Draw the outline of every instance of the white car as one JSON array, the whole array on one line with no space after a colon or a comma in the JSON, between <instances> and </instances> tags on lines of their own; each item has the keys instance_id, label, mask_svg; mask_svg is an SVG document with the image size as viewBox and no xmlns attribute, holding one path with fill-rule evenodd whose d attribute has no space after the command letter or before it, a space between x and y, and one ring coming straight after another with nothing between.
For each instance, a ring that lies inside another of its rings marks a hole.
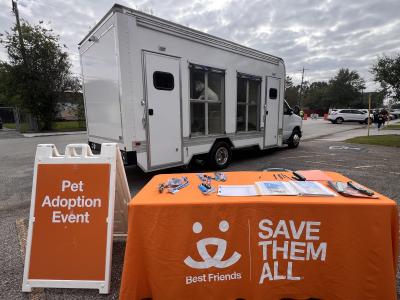
<instances>
[{"instance_id":1,"label":"white car","mask_svg":"<svg viewBox=\"0 0 400 300\"><path fill-rule=\"evenodd\" d=\"M363 123L368 123L368 111L363 110L359 109L335 109L337 110L332 110L328 116L328 120L335 124L340 124L344 122L345 121L356 121L362 124ZM373 119L373 115L370 115L371 122Z\"/></svg>"},{"instance_id":2,"label":"white car","mask_svg":"<svg viewBox=\"0 0 400 300\"><path fill-rule=\"evenodd\" d=\"M395 116L395 118L400 118L400 109L392 109L391 111L390 109L390 114L391 114Z\"/></svg>"}]
</instances>

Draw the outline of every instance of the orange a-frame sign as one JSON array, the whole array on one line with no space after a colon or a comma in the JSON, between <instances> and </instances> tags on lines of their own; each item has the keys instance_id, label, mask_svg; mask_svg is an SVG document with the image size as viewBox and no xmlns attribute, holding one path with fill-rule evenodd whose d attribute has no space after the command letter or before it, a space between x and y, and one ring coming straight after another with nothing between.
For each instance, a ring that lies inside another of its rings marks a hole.
<instances>
[{"instance_id":1,"label":"orange a-frame sign","mask_svg":"<svg viewBox=\"0 0 400 300\"><path fill-rule=\"evenodd\" d=\"M99 293L108 293L110 284L112 245L114 224L119 234L126 234L127 210L127 204L130 199L130 195L120 153L117 144L103 144L101 155L93 155L87 144L73 144L66 147L65 155L60 155L54 145L38 145L35 162L30 216L22 291L30 291L35 287L72 288L90 288L99 289Z\"/></svg>"}]
</instances>

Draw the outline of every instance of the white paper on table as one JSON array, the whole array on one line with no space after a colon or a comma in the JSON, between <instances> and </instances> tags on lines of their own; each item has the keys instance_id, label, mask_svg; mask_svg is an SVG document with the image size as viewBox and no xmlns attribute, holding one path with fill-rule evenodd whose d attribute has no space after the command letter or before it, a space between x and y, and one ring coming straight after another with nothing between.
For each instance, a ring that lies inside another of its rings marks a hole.
<instances>
[{"instance_id":1,"label":"white paper on table","mask_svg":"<svg viewBox=\"0 0 400 300\"><path fill-rule=\"evenodd\" d=\"M298 190L300 195L307 196L336 196L338 195L320 183L316 181L289 181L290 184L295 187L296 190Z\"/></svg>"},{"instance_id":2,"label":"white paper on table","mask_svg":"<svg viewBox=\"0 0 400 300\"><path fill-rule=\"evenodd\" d=\"M217 195L220 196L258 196L259 194L255 185L221 185L218 187L218 191Z\"/></svg>"},{"instance_id":3,"label":"white paper on table","mask_svg":"<svg viewBox=\"0 0 400 300\"><path fill-rule=\"evenodd\" d=\"M295 195L299 195L299 193L295 188L295 187L288 182L286 181L263 181L261 182L257 182L255 183L261 195L272 196L283 196L290 195L294 196Z\"/></svg>"}]
</instances>

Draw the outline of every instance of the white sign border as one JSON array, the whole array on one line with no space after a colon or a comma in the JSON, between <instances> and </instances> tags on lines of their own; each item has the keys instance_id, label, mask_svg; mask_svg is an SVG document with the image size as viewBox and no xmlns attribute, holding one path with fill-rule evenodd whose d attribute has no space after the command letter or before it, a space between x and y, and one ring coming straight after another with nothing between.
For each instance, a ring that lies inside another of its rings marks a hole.
<instances>
[{"instance_id":1,"label":"white sign border","mask_svg":"<svg viewBox=\"0 0 400 300\"><path fill-rule=\"evenodd\" d=\"M110 289L112 254L113 231L114 219L115 194L116 180L116 170L117 156L121 155L116 143L102 143L101 155L93 155L87 144L71 144L66 146L65 155L60 155L54 144L39 144L37 147L34 167L32 191L29 221L29 226L26 246L26 250L22 289L23 292L31 292L33 288L41 287L42 288L72 288L99 289L99 294L108 294ZM34 215L36 195L37 176L38 164L110 164L110 170L109 199L106 251L105 280L98 281L90 280L68 280L28 279L29 272L33 229L35 219ZM81 153L77 154L76 149L80 149Z\"/></svg>"}]
</instances>

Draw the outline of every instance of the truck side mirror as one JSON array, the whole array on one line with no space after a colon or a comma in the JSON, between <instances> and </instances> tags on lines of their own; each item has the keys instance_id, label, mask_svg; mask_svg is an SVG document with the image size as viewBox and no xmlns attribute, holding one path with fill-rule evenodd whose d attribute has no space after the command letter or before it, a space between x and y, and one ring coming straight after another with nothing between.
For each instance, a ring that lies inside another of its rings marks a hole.
<instances>
[{"instance_id":1,"label":"truck side mirror","mask_svg":"<svg viewBox=\"0 0 400 300\"><path fill-rule=\"evenodd\" d=\"M297 106L296 105L292 111L294 114L299 115L300 112L300 108Z\"/></svg>"}]
</instances>

